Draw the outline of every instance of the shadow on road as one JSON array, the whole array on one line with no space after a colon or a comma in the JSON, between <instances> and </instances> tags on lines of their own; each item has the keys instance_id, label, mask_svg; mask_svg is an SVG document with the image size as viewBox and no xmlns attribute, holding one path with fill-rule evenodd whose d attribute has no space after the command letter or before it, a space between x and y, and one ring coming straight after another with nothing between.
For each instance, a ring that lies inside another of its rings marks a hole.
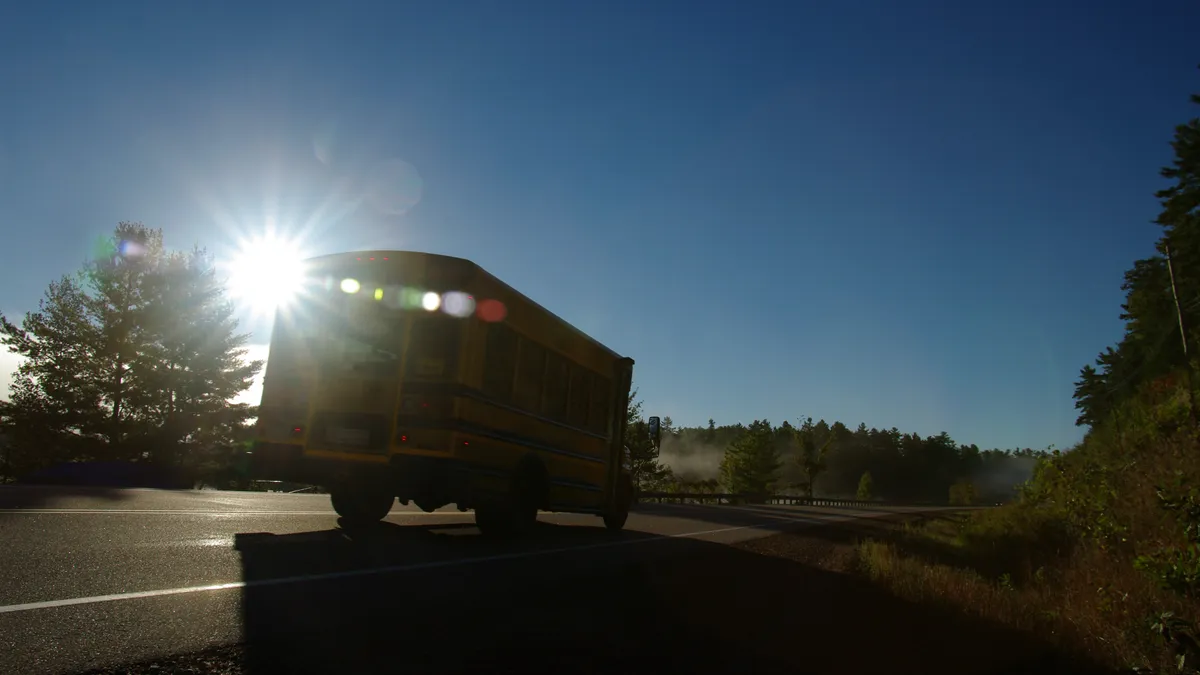
<instances>
[{"instance_id":1,"label":"shadow on road","mask_svg":"<svg viewBox=\"0 0 1200 675\"><path fill-rule=\"evenodd\" d=\"M117 488L59 485L29 485L12 484L0 486L0 509L29 509L70 507L72 501L101 500L108 502L117 502L130 499L135 494L128 490Z\"/></svg>"},{"instance_id":2,"label":"shadow on road","mask_svg":"<svg viewBox=\"0 0 1200 675\"><path fill-rule=\"evenodd\" d=\"M709 542L627 532L615 535L597 527L542 525L528 540L506 546L484 539L472 525L400 526L385 524L359 530L340 529L288 535L242 534L235 540L243 563L244 668L247 672L358 673L730 673L958 673L1104 672L1067 663L1037 638L942 609L901 601L860 578ZM355 576L361 568L389 568L391 573ZM314 575L303 583L277 583L278 578Z\"/></svg>"}]
</instances>

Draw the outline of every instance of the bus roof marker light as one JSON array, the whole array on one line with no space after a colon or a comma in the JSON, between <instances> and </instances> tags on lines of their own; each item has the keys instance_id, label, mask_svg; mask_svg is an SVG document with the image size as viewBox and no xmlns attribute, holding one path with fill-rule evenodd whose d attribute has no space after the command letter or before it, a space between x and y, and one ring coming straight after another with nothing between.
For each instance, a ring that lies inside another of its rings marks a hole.
<instances>
[{"instance_id":1,"label":"bus roof marker light","mask_svg":"<svg viewBox=\"0 0 1200 675\"><path fill-rule=\"evenodd\" d=\"M441 298L436 292L430 291L422 295L421 304L424 309L431 312L437 310L441 305Z\"/></svg>"},{"instance_id":2,"label":"bus roof marker light","mask_svg":"<svg viewBox=\"0 0 1200 675\"><path fill-rule=\"evenodd\" d=\"M345 278L340 283L340 288L344 293L351 294L357 294L361 288L360 282L352 278Z\"/></svg>"}]
</instances>

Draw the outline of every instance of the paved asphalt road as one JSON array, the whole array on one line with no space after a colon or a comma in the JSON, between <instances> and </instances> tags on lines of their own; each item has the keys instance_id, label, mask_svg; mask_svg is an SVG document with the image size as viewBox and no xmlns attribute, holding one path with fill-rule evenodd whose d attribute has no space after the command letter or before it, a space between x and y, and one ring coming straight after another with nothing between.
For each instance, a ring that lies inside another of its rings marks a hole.
<instances>
[{"instance_id":1,"label":"paved asphalt road","mask_svg":"<svg viewBox=\"0 0 1200 675\"><path fill-rule=\"evenodd\" d=\"M342 530L326 496L205 491L116 490L25 486L0 489L0 673L72 673L243 643L270 669L359 672L388 663L407 673L478 665L480 644L510 650L539 649L520 642L549 636L560 622L596 621L596 634L611 635L611 623L631 614L653 614L655 610L611 590L597 590L590 581L655 559L701 560L708 549L781 531L895 512L839 508L643 505L631 516L625 532L609 534L593 516L543 514L536 535L508 546L481 538L470 514L449 509L429 514L397 504L384 525L355 532Z\"/></svg>"}]
</instances>

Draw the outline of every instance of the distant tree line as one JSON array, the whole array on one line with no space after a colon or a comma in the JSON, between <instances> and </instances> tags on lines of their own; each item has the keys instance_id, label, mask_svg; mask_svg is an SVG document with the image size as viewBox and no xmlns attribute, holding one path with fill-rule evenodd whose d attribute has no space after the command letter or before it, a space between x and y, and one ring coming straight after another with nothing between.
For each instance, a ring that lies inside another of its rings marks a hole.
<instances>
[{"instance_id":1,"label":"distant tree line","mask_svg":"<svg viewBox=\"0 0 1200 675\"><path fill-rule=\"evenodd\" d=\"M762 419L750 423L718 426L713 419L704 427L676 427L665 417L661 447L656 450L646 435L641 403L635 400L630 409L630 432L627 441L633 456L636 481L643 491L725 492L744 494L784 493L815 496L964 504L1005 501L1015 498L1018 487L1031 477L1036 462L1050 451L1029 449L981 450L978 446L957 443L946 433L925 437L895 429L882 430L859 424L853 431L843 423L801 418L796 425L786 421L776 426Z\"/></svg>"}]
</instances>

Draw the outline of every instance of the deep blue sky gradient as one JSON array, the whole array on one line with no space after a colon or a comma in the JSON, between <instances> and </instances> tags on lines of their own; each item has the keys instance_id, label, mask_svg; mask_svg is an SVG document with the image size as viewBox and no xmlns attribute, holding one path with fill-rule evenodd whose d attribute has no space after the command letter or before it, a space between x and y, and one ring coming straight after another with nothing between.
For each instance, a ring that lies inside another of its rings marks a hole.
<instances>
[{"instance_id":1,"label":"deep blue sky gradient","mask_svg":"<svg viewBox=\"0 0 1200 675\"><path fill-rule=\"evenodd\" d=\"M273 219L314 254L364 247L409 248L468 257L637 362L635 380L649 410L684 424L795 420L800 415L934 434L991 447L1069 445L1079 438L1070 392L1079 368L1120 336L1121 273L1153 248L1159 167L1169 162L1172 127L1199 113L1186 98L1200 87L1200 5L1193 2L949 2L727 3L385 2L4 3L0 8L0 203L0 310L13 317L34 306L48 282L78 267L96 239L124 219L164 228L169 247L205 246L224 258ZM396 159L412 163L424 181L421 201L403 215L388 213L414 186L390 169ZM266 322L246 316L256 344L270 339Z\"/></svg>"}]
</instances>

